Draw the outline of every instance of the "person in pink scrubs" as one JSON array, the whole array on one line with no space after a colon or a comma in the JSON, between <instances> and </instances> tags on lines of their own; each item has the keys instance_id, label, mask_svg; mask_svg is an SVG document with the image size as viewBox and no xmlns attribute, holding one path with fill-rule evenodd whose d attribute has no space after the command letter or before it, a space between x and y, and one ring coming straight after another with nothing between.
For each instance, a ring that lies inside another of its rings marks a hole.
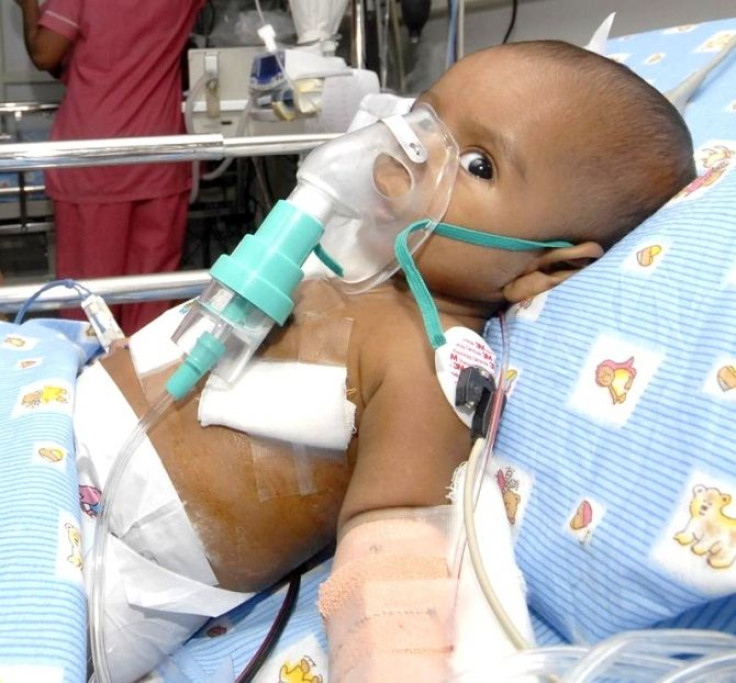
<instances>
[{"instance_id":1,"label":"person in pink scrubs","mask_svg":"<svg viewBox=\"0 0 736 683\"><path fill-rule=\"evenodd\" d=\"M204 0L47 0L40 8L37 0L15 0L23 11L24 37L28 53L35 66L61 78L67 89L51 131L51 140L90 139L180 134L184 133L180 60L188 36ZM174 271L179 265L185 233L191 163L167 163L55 169L46 171L47 194L54 200L56 240L56 277L76 279ZM131 334L171 306L169 302L151 302L121 306L117 317L125 333Z\"/></svg>"}]
</instances>

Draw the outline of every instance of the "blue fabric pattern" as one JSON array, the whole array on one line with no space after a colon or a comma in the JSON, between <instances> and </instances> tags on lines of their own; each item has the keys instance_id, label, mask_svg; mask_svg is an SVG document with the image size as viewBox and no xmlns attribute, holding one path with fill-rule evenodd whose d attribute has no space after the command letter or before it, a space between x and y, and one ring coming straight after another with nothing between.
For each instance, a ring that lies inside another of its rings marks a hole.
<instances>
[{"instance_id":1,"label":"blue fabric pattern","mask_svg":"<svg viewBox=\"0 0 736 683\"><path fill-rule=\"evenodd\" d=\"M665 94L674 88L692 73L710 62L720 49L736 32L736 19L726 19L715 21L681 26L611 39L608 43L606 54L629 67ZM734 79L734 62L736 56L733 52L706 79L688 104L685 116L697 147L715 135L726 135L736 127L736 94L733 87Z\"/></svg>"},{"instance_id":2,"label":"blue fabric pattern","mask_svg":"<svg viewBox=\"0 0 736 683\"><path fill-rule=\"evenodd\" d=\"M215 683L231 683L245 668L260 646L282 604L286 591L286 586L276 591L262 593L222 617L212 620L186 644L155 670L156 674L169 683L192 683L205 680ZM274 651L259 674L259 680L278 681L312 681L316 683L327 683L327 644L321 617L316 607L319 585L329 577L333 560L327 559L304 574L296 606ZM288 678L286 672L294 672L295 667L301 668L305 675Z\"/></svg>"},{"instance_id":3,"label":"blue fabric pattern","mask_svg":"<svg viewBox=\"0 0 736 683\"><path fill-rule=\"evenodd\" d=\"M561 642L596 642L619 631L660 626L713 628L736 633L736 502L736 453L733 446L733 426L736 420L736 153L736 52L708 78L684 113L695 140L700 178L596 263L551 292L517 306L510 313L511 393L499 436L495 468L503 473L502 481L514 483L516 556L526 577L539 645ZM609 52L666 92L715 55L704 51L736 34L735 19L616 39L609 42ZM485 333L493 347L500 344L499 323L491 320Z\"/></svg>"},{"instance_id":4,"label":"blue fabric pattern","mask_svg":"<svg viewBox=\"0 0 736 683\"><path fill-rule=\"evenodd\" d=\"M69 322L32 321L20 326L0 322L0 461L3 470L0 480L0 579L0 679L10 681L86 681L86 612L79 547L79 503L71 416L75 378L80 367L99 347L86 333L89 325Z\"/></svg>"}]
</instances>

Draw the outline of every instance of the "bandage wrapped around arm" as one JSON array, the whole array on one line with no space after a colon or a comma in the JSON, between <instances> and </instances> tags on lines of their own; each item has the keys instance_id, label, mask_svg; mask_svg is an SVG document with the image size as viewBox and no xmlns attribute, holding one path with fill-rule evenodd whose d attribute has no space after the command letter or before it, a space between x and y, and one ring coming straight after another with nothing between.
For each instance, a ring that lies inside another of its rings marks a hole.
<instances>
[{"instance_id":1,"label":"bandage wrapped around arm","mask_svg":"<svg viewBox=\"0 0 736 683\"><path fill-rule=\"evenodd\" d=\"M431 508L421 514L413 512L398 512L396 517L364 518L346 532L338 545L331 577L320 589L319 608L325 620L329 645L331 682L340 683L398 680L420 680L426 683L447 681L448 659L452 648L450 638L450 618L454 592L446 562L445 511L441 508Z\"/></svg>"}]
</instances>

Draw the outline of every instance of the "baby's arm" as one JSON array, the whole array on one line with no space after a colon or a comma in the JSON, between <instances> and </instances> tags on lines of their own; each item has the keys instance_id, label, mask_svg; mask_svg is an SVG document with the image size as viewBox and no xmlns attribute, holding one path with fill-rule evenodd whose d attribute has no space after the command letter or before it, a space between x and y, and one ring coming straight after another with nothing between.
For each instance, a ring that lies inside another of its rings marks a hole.
<instances>
[{"instance_id":1,"label":"baby's arm","mask_svg":"<svg viewBox=\"0 0 736 683\"><path fill-rule=\"evenodd\" d=\"M321 591L320 606L325 617L330 649L331 678L341 683L357 681L400 680L446 681L451 644L449 619L453 593L445 558L444 519L435 506L443 506L454 469L467 457L470 435L442 394L435 376L433 358L422 329L409 322L383 331L377 344L367 343L361 351L361 373L364 407L359 428L357 461L340 516L340 536L332 575Z\"/></svg>"},{"instance_id":2,"label":"baby's arm","mask_svg":"<svg viewBox=\"0 0 736 683\"><path fill-rule=\"evenodd\" d=\"M353 474L340 514L340 527L358 515L372 511L404 507L424 507L445 504L452 475L457 466L466 459L470 448L469 431L458 418L442 392L435 374L434 355L419 321L412 317L399 324L386 324L384 330L376 330L365 342L361 350L360 375L364 408L361 414L358 437L358 453Z\"/></svg>"}]
</instances>

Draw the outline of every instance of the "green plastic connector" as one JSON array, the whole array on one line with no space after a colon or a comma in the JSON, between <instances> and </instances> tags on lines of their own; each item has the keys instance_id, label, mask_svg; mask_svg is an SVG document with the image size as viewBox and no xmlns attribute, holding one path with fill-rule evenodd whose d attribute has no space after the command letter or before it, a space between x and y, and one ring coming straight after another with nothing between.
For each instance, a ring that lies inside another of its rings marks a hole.
<instances>
[{"instance_id":1,"label":"green plastic connector","mask_svg":"<svg viewBox=\"0 0 736 683\"><path fill-rule=\"evenodd\" d=\"M192 390L203 376L212 369L225 352L225 344L209 332L204 332L198 339L194 347L183 363L167 381L166 390L175 401L182 399Z\"/></svg>"},{"instance_id":2,"label":"green plastic connector","mask_svg":"<svg viewBox=\"0 0 736 683\"><path fill-rule=\"evenodd\" d=\"M223 310L216 313L230 326L243 328L255 308L282 326L295 306L291 296L303 277L302 264L318 244L324 232L324 227L317 219L284 199L276 204L256 233L245 237L231 255L221 255L211 269L211 277L235 294ZM166 390L176 401L184 398L207 372L211 370L225 352L225 344L210 333L202 333L190 354L167 382Z\"/></svg>"},{"instance_id":3,"label":"green plastic connector","mask_svg":"<svg viewBox=\"0 0 736 683\"><path fill-rule=\"evenodd\" d=\"M262 311L282 326L290 314L294 305L291 295L303 277L301 266L317 245L325 230L319 221L287 200L279 200L255 234L245 236L232 255L221 255L210 270L213 278ZM241 305L237 305L224 313L230 323L238 325L243 322L237 318L244 312Z\"/></svg>"}]
</instances>

